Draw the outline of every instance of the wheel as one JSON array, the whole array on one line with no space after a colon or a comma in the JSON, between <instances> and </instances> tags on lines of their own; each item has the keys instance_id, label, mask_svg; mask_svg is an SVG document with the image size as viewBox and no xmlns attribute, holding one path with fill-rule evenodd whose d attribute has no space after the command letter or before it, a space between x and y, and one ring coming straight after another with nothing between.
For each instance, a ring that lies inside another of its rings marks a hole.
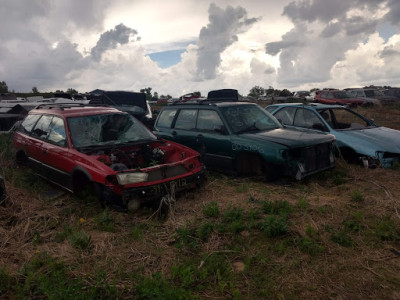
<instances>
[{"instance_id":1,"label":"wheel","mask_svg":"<svg viewBox=\"0 0 400 300\"><path fill-rule=\"evenodd\" d=\"M340 148L339 151L339 156L341 156L346 162L355 164L360 163L359 158L359 156L353 149L349 148Z\"/></svg>"}]
</instances>

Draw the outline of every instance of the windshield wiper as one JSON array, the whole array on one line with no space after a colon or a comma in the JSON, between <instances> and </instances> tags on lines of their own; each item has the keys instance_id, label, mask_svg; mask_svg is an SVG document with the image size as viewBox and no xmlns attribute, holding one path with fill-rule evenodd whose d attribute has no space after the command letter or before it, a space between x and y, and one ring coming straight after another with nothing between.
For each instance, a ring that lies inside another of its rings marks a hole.
<instances>
[{"instance_id":1,"label":"windshield wiper","mask_svg":"<svg viewBox=\"0 0 400 300\"><path fill-rule=\"evenodd\" d=\"M260 131L260 129L256 126L256 122L255 122L250 126L248 127L243 129L236 132L236 134L240 134L242 133L256 131Z\"/></svg>"}]
</instances>

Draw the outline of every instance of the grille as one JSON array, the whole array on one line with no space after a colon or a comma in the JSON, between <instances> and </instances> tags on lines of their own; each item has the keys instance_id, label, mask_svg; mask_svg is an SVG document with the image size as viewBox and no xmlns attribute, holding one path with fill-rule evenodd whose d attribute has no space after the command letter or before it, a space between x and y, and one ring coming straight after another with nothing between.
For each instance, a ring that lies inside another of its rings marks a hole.
<instances>
[{"instance_id":1,"label":"grille","mask_svg":"<svg viewBox=\"0 0 400 300\"><path fill-rule=\"evenodd\" d=\"M305 168L306 172L311 172L329 167L331 164L330 158L331 150L331 144L329 143L323 143L325 144L321 144L310 147L308 147L304 149L305 153L304 152Z\"/></svg>"},{"instance_id":2,"label":"grille","mask_svg":"<svg viewBox=\"0 0 400 300\"><path fill-rule=\"evenodd\" d=\"M174 166L171 167L167 166L166 166L152 170L148 172L149 176L147 181L149 182L156 181L168 178L177 176L182 175L187 173L187 171L183 165L178 165Z\"/></svg>"}]
</instances>

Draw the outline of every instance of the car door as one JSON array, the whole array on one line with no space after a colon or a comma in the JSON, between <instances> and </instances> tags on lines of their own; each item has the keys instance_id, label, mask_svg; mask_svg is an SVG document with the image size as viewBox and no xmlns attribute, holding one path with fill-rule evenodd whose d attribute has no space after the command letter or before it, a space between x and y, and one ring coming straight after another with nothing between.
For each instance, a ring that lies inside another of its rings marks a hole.
<instances>
[{"instance_id":1,"label":"car door","mask_svg":"<svg viewBox=\"0 0 400 300\"><path fill-rule=\"evenodd\" d=\"M191 148L196 149L198 142L197 143L198 134L196 130L196 124L198 109L194 108L182 108L177 112L178 114L176 117L175 121L172 125L171 136L172 140L178 143L182 144Z\"/></svg>"},{"instance_id":2,"label":"car door","mask_svg":"<svg viewBox=\"0 0 400 300\"><path fill-rule=\"evenodd\" d=\"M46 139L42 145L43 161L43 170L47 178L52 181L65 187L70 188L72 184L69 171L68 170L72 168L71 165L70 153L68 145L64 121L61 117L54 116L51 121Z\"/></svg>"},{"instance_id":3,"label":"car door","mask_svg":"<svg viewBox=\"0 0 400 300\"><path fill-rule=\"evenodd\" d=\"M293 125L294 127L298 127L303 128L314 131L320 131L327 132L329 131L323 121L320 117L315 111L303 108L298 108L294 116Z\"/></svg>"},{"instance_id":4,"label":"car door","mask_svg":"<svg viewBox=\"0 0 400 300\"><path fill-rule=\"evenodd\" d=\"M34 169L40 174L47 177L45 172L43 168L43 165L45 154L43 150L43 144L44 144L49 131L50 124L52 119L52 115L42 115L33 128L31 132L30 145L30 149L28 153L27 153L30 160Z\"/></svg>"},{"instance_id":5,"label":"car door","mask_svg":"<svg viewBox=\"0 0 400 300\"><path fill-rule=\"evenodd\" d=\"M227 131L226 127L217 111L209 109L199 109L198 114L196 128L197 137L196 140L196 145L195 149L201 154L206 164L215 168L223 168L232 167L232 143L231 138Z\"/></svg>"}]
</instances>

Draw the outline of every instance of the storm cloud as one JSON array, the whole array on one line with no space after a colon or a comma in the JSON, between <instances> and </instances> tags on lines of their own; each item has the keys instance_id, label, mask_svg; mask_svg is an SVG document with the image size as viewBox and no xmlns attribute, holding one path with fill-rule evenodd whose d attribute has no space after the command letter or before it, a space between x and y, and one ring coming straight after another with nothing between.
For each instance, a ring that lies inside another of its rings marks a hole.
<instances>
[{"instance_id":1,"label":"storm cloud","mask_svg":"<svg viewBox=\"0 0 400 300\"><path fill-rule=\"evenodd\" d=\"M197 68L197 78L203 80L212 79L216 77L216 71L221 62L221 53L228 47L237 41L238 41L238 34L245 32L251 25L257 22L257 18L248 19L246 10L241 7L237 7L227 6L225 10L212 3L209 8L209 24L201 29L197 43L198 47Z\"/></svg>"},{"instance_id":2,"label":"storm cloud","mask_svg":"<svg viewBox=\"0 0 400 300\"><path fill-rule=\"evenodd\" d=\"M101 59L102 54L106 51L110 49L115 49L119 44L121 45L129 43L138 33L137 31L128 27L121 23L114 28L116 29L112 29L101 34L100 38L95 46L91 50L91 54L93 59L97 61ZM139 36L137 39L140 40Z\"/></svg>"},{"instance_id":3,"label":"storm cloud","mask_svg":"<svg viewBox=\"0 0 400 300\"><path fill-rule=\"evenodd\" d=\"M279 83L292 86L312 82L317 83L331 80L331 71L337 63L344 60L348 51L357 47L359 43L365 42L368 36L377 31L378 25L388 20L393 21L400 12L398 1L353 0L343 1L315 0L302 0L289 3L283 10L283 15L289 18L294 23L294 28L289 32L283 35L280 41L266 43L266 53L274 56L279 55L280 63L277 79Z\"/></svg>"}]
</instances>

